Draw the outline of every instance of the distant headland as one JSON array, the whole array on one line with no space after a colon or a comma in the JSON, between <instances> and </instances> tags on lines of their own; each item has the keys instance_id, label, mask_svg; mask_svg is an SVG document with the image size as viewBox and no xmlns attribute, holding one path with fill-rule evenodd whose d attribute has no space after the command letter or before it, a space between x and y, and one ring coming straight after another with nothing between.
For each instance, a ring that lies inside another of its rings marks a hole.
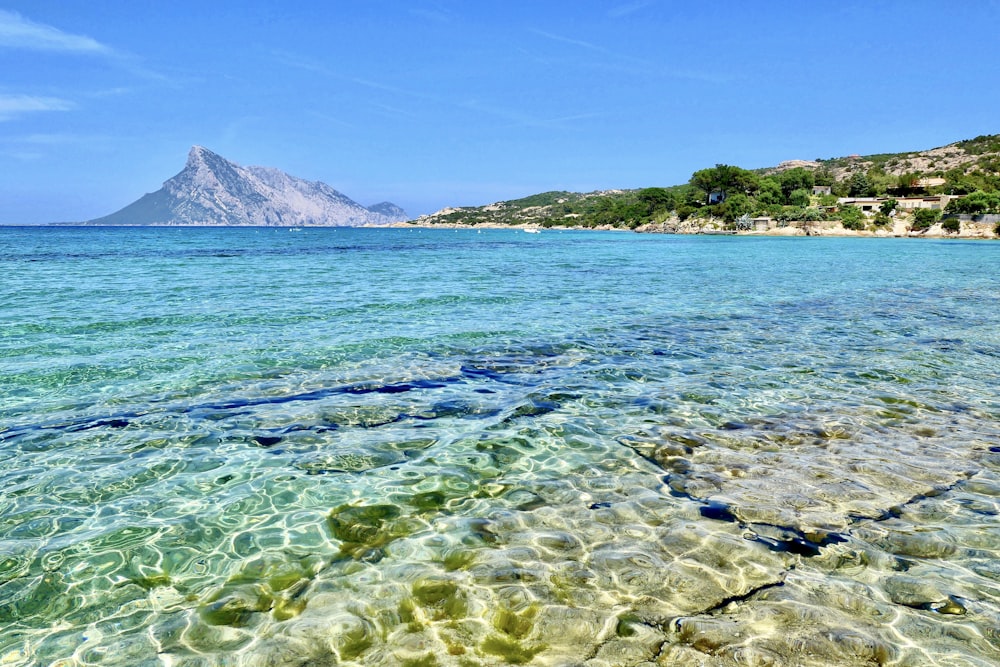
<instances>
[{"instance_id":1,"label":"distant headland","mask_svg":"<svg viewBox=\"0 0 1000 667\"><path fill-rule=\"evenodd\" d=\"M609 190L586 193L549 192L478 207L448 208L397 226L494 227L620 229L657 233L926 237L993 238L1000 236L1000 135L986 135L924 151L812 160L791 160L769 168L751 170L720 164L694 172L687 184L629 190Z\"/></svg>"}]
</instances>

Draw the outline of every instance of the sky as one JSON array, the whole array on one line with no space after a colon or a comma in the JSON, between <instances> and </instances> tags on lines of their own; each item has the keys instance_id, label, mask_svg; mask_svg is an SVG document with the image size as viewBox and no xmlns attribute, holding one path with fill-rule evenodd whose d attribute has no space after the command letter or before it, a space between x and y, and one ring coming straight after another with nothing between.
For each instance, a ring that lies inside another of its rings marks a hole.
<instances>
[{"instance_id":1,"label":"sky","mask_svg":"<svg viewBox=\"0 0 1000 667\"><path fill-rule=\"evenodd\" d=\"M202 145L238 164L275 167L302 178L324 182L366 206L389 199L414 217L450 206L475 206L552 190L586 191L673 185L687 181L695 170L723 163L753 169L788 160L928 149L975 136L1000 133L1000 0L926 1L753 2L438 0L276 1L0 0L0 224L85 221L117 211L182 170L191 145Z\"/></svg>"}]
</instances>

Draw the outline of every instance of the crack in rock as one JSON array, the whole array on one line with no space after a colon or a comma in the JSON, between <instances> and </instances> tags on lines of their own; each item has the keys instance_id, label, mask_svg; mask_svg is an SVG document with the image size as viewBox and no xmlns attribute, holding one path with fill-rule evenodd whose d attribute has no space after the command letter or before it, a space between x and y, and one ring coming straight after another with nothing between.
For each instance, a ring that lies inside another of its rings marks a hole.
<instances>
[{"instance_id":1,"label":"crack in rock","mask_svg":"<svg viewBox=\"0 0 1000 667\"><path fill-rule=\"evenodd\" d=\"M665 634L678 634L682 632L685 619L691 619L699 617L715 615L720 612L724 613L730 606L748 602L766 591L784 586L788 572L792 570L794 566L787 571L781 572L777 580L758 585L745 593L730 596L707 608L695 613L669 619L665 624L659 623L652 624L646 622L650 627L654 627ZM664 654L665 649L673 642L668 638L661 643L655 655L654 660L661 658Z\"/></svg>"},{"instance_id":2,"label":"crack in rock","mask_svg":"<svg viewBox=\"0 0 1000 667\"><path fill-rule=\"evenodd\" d=\"M675 474L670 472L654 456L635 445L627 438L620 438L619 442L627 447L637 455L665 473L662 479L671 496L688 500L698 504L700 516L708 519L734 523L748 531L745 536L748 540L756 542L772 551L796 554L807 558L818 556L822 547L843 542L854 536L850 528L843 532L821 530L807 531L791 526L769 523L744 521L739 515L739 509L723 502L704 498L677 488L681 485L672 484ZM963 483L978 475L981 470L957 472L959 478L950 484L936 486L929 490L918 493L903 502L881 511L874 516L848 515L849 526L853 527L900 517L906 507L931 498L935 498L950 493Z\"/></svg>"}]
</instances>

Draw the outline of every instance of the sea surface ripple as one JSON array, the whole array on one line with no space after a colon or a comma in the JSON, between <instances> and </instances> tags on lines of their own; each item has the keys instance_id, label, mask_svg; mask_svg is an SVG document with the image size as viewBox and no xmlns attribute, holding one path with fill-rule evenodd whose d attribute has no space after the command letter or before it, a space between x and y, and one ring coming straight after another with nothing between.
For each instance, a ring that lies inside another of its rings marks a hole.
<instances>
[{"instance_id":1,"label":"sea surface ripple","mask_svg":"<svg viewBox=\"0 0 1000 667\"><path fill-rule=\"evenodd\" d=\"M635 235L624 233L392 229L0 228L0 665L258 666L271 665L997 665L1000 651L1000 245L987 242Z\"/></svg>"}]
</instances>

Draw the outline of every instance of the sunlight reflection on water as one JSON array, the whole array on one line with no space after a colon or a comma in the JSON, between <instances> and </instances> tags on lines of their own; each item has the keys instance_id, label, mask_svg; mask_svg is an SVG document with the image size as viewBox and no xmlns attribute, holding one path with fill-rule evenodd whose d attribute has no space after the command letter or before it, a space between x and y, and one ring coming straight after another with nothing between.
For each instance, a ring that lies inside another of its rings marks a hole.
<instances>
[{"instance_id":1,"label":"sunlight reflection on water","mask_svg":"<svg viewBox=\"0 0 1000 667\"><path fill-rule=\"evenodd\" d=\"M0 435L0 665L645 664L993 664L1000 659L998 589L1000 466L996 357L1000 337L995 245L900 241L647 237L619 234L436 233L407 230L231 230L0 230L17 250L2 258L0 358L4 367Z\"/></svg>"}]
</instances>

